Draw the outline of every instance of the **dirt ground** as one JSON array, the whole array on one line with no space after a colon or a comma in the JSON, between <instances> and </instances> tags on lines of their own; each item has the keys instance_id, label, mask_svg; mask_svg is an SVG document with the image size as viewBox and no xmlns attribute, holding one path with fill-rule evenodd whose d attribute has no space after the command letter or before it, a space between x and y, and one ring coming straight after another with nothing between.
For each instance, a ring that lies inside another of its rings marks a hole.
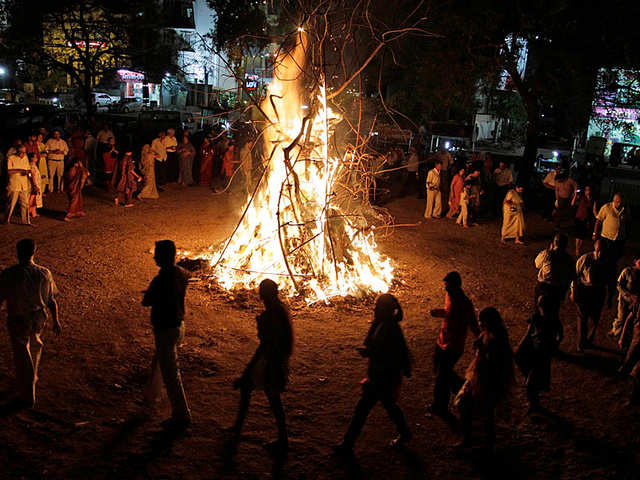
<instances>
[{"instance_id":1,"label":"dirt ground","mask_svg":"<svg viewBox=\"0 0 640 480\"><path fill-rule=\"evenodd\" d=\"M239 394L230 387L257 345L255 318L261 307L255 294L240 303L196 284L187 296L186 342L181 351L182 373L193 416L192 426L179 438L166 437L159 425L168 413L167 401L148 421L141 416L141 391L149 369L153 347L148 311L140 306L141 294L157 271L151 253L155 239L172 238L181 249L196 251L224 239L233 227L241 198L233 195L213 196L208 189L169 187L158 201L138 202L132 209L116 208L107 193L91 188L86 198L87 218L67 224L53 213L64 208L64 196L47 198L48 213L31 229L15 225L1 228L0 267L14 263L14 242L28 234L38 241L37 262L51 269L61 292L59 300L64 331L59 338L47 330L35 409L0 418L0 478L203 478L246 479L275 477L301 479L371 478L640 478L640 410L623 409L631 384L615 374L620 358L606 332L615 311L606 309L596 340L597 349L575 355L575 307L566 303L563 310L566 333L562 354L554 359L551 392L542 399L548 414L527 416L521 376L507 405L497 414L497 453L460 455L451 447L459 438L442 420L424 416L433 392L432 354L440 323L426 312L443 304L442 276L454 268L462 274L464 287L478 309L494 305L503 313L514 347L523 335L535 281L534 255L548 244L552 227L533 214L528 220L529 238L527 246L500 245L497 222L465 230L448 220L420 222L424 202L411 197L394 201L388 206L398 224L419 224L378 239L382 250L394 260L400 282L393 290L405 309L404 331L415 361L413 376L404 383L400 402L415 436L407 451L396 451L387 446L395 431L380 406L373 411L356 446L357 462L344 463L332 455L331 446L341 439L359 395L359 381L365 376L366 364L354 351L362 342L372 315L372 304L306 307L293 309L296 342L290 387L283 397L290 429L291 452L285 465L275 464L261 445L275 438L275 425L262 392L255 394L242 440L233 463L225 454L223 429L233 422ZM0 329L0 390L10 390L13 367L6 329ZM471 341L457 369L461 374L471 358Z\"/></svg>"}]
</instances>

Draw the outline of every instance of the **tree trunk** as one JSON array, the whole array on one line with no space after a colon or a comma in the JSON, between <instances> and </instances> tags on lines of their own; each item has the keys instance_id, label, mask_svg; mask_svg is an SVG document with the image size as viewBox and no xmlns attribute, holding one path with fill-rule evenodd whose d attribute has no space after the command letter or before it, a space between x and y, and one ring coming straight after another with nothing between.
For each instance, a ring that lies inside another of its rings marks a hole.
<instances>
[{"instance_id":1,"label":"tree trunk","mask_svg":"<svg viewBox=\"0 0 640 480\"><path fill-rule=\"evenodd\" d=\"M524 185L528 185L533 171L537 155L538 143L538 119L539 113L537 96L520 75L515 64L508 64L506 68L524 104L527 114L527 121L525 141L525 147L523 155L522 164L518 176L518 182Z\"/></svg>"},{"instance_id":2,"label":"tree trunk","mask_svg":"<svg viewBox=\"0 0 640 480\"><path fill-rule=\"evenodd\" d=\"M527 115L527 121L525 142L525 146L522 164L518 179L518 181L528 186L531 175L534 170L538 147L538 111L537 98L532 95L528 95L525 104Z\"/></svg>"}]
</instances>

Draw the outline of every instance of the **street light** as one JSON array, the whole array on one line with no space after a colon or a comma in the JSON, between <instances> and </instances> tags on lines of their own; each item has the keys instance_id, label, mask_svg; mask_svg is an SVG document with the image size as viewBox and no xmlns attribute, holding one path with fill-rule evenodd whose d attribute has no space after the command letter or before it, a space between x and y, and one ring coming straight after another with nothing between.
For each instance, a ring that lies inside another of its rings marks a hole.
<instances>
[{"instance_id":1,"label":"street light","mask_svg":"<svg viewBox=\"0 0 640 480\"><path fill-rule=\"evenodd\" d=\"M6 73L6 69L4 67L0 66L0 76L4 76Z\"/></svg>"}]
</instances>

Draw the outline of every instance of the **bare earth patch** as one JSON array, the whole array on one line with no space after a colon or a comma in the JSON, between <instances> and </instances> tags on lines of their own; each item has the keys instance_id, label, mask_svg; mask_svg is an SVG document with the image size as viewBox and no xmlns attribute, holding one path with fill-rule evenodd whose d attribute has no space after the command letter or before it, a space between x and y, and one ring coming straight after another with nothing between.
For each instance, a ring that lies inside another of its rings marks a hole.
<instances>
[{"instance_id":1,"label":"bare earth patch","mask_svg":"<svg viewBox=\"0 0 640 480\"><path fill-rule=\"evenodd\" d=\"M275 466L261 444L275 438L275 426L263 394L256 391L240 446L233 464L225 458L223 429L232 424L239 396L230 386L256 348L255 317L261 306L255 294L234 299L204 285L193 285L187 295L187 337L181 352L181 367L194 422L185 435L174 440L162 435L159 423L169 414L166 403L147 420L140 416L141 392L150 364L153 346L147 311L140 306L141 294L157 271L150 252L156 239L171 238L181 249L196 251L223 240L233 228L241 198L231 195L214 196L208 189L169 187L158 201L136 202L135 209L116 208L105 192L91 189L86 200L88 217L68 224L50 217L37 219L38 228L14 226L0 228L2 268L14 263L14 242L28 234L38 241L37 262L51 269L60 289L60 303L64 332L60 338L47 331L36 409L0 419L0 470L2 478L266 478L278 476L300 479L379 478L639 478L640 411L622 409L631 385L615 373L620 358L605 332L616 312L606 309L596 340L598 349L575 355L575 307L567 302L563 308L566 337L561 348L566 352L553 361L552 392L542 399L550 414L527 417L523 389L519 384L497 420L498 447L495 455L457 456L451 446L458 438L441 420L425 417L425 408L433 396L432 354L440 323L426 314L443 303L442 277L453 268L462 274L464 287L478 309L495 305L504 316L514 348L525 331L525 321L531 310L535 273L533 258L548 242L552 227L532 215L528 220L530 239L527 246L500 245L497 222L463 230L450 220L424 221L419 226L398 229L378 241L384 253L393 259L401 283L393 288L405 310L404 331L415 360L414 374L403 386L400 402L415 436L408 451L394 451L387 446L395 431L381 408L374 409L356 446L357 464L346 464L332 455L331 446L342 438L359 395L359 381L365 376L366 364L354 351L363 341L372 313L371 301L294 308L295 345L290 387L283 397L290 429L291 448L287 464ZM399 224L419 223L424 206L421 200L409 198L394 201L389 208ZM0 329L0 391L10 389L13 365L6 329ZM63 195L47 198L46 206L54 211L65 208ZM461 374L471 358L471 342L457 369Z\"/></svg>"}]
</instances>

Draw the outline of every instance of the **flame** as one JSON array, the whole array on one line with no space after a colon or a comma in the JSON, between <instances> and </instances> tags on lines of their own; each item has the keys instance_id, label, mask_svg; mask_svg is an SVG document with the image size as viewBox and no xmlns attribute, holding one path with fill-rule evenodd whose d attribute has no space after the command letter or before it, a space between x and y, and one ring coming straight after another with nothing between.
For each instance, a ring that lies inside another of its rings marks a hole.
<instances>
[{"instance_id":1,"label":"flame","mask_svg":"<svg viewBox=\"0 0 640 480\"><path fill-rule=\"evenodd\" d=\"M206 253L218 282L224 289L255 288L263 278L272 278L289 294L302 294L308 302L327 301L332 297L352 295L358 297L371 292L386 292L393 277L393 269L389 260L378 252L373 232L362 216L349 211L335 201L336 182L349 167L350 153L338 158L329 154L331 127L341 119L327 107L325 87L321 86L315 102L311 98L310 107L302 108L304 72L306 61L306 35L300 32L298 44L293 51L279 55L273 81L269 87L267 97L260 107L271 122L263 132L265 145L273 150L255 192L249 195L242 210L244 214L235 231L220 249ZM292 145L288 157L284 152Z\"/></svg>"}]
</instances>

